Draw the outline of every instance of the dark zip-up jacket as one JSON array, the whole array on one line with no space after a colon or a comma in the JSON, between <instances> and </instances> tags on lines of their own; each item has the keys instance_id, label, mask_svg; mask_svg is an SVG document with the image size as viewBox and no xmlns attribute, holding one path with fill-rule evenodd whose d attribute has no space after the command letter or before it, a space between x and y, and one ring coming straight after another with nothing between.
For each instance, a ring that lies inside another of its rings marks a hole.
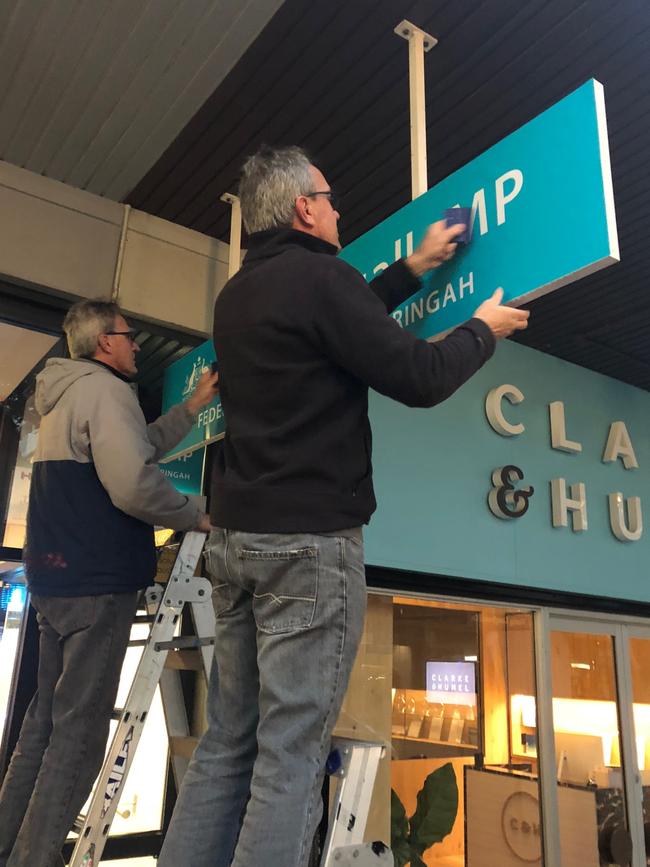
<instances>
[{"instance_id":1,"label":"dark zip-up jacket","mask_svg":"<svg viewBox=\"0 0 650 867\"><path fill-rule=\"evenodd\" d=\"M431 344L402 329L388 313L420 287L401 260L387 269L369 285L355 269L337 257L335 246L302 232L290 229L252 234L243 267L226 285L216 300L214 315L214 342L219 363L221 396L227 431L214 459L211 496L211 520L216 526L260 533L289 533L331 531L366 524L376 507L372 482L371 433L368 417L368 386L408 406L430 407L443 401L476 372L494 351L495 340L487 324L473 318L440 341Z\"/></svg>"}]
</instances>

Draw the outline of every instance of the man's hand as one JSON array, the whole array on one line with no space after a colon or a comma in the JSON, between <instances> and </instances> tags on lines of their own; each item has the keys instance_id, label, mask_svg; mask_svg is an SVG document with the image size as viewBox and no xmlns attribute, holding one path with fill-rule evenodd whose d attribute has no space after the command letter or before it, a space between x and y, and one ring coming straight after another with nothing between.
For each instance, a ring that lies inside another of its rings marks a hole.
<instances>
[{"instance_id":1,"label":"man's hand","mask_svg":"<svg viewBox=\"0 0 650 867\"><path fill-rule=\"evenodd\" d=\"M212 529L212 525L210 523L210 519L208 515L202 513L195 529L201 532L210 533Z\"/></svg>"},{"instance_id":2,"label":"man's hand","mask_svg":"<svg viewBox=\"0 0 650 867\"><path fill-rule=\"evenodd\" d=\"M501 304L503 296L503 288L498 288L491 297L482 303L475 312L474 317L480 319L486 323L497 340L507 337L515 331L524 329L528 326L529 311L505 306Z\"/></svg>"},{"instance_id":3,"label":"man's hand","mask_svg":"<svg viewBox=\"0 0 650 867\"><path fill-rule=\"evenodd\" d=\"M186 408L191 415L195 415L198 411L213 400L218 389L219 373L213 373L208 369L203 372L198 382L195 391L185 403Z\"/></svg>"},{"instance_id":4,"label":"man's hand","mask_svg":"<svg viewBox=\"0 0 650 867\"><path fill-rule=\"evenodd\" d=\"M430 225L427 230L421 242L414 252L405 259L405 263L414 276L419 277L453 257L457 247L454 239L466 229L465 224L459 224L446 228L446 222L442 220Z\"/></svg>"}]
</instances>

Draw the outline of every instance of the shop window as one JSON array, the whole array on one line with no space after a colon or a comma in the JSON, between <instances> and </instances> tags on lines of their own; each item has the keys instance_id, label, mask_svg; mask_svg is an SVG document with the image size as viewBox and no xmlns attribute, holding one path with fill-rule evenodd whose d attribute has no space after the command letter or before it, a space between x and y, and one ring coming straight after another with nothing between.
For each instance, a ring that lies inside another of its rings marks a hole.
<instances>
[{"instance_id":1,"label":"shop window","mask_svg":"<svg viewBox=\"0 0 650 867\"><path fill-rule=\"evenodd\" d=\"M365 838L390 840L397 867L431 865L443 867L488 867L543 863L536 740L536 699L532 613L477 605L448 603L394 596L371 595L363 639L336 731L339 735L383 742L387 749L376 782Z\"/></svg>"},{"instance_id":2,"label":"shop window","mask_svg":"<svg viewBox=\"0 0 650 867\"><path fill-rule=\"evenodd\" d=\"M23 545L32 462L37 440L40 418L34 409L34 374L42 367L48 357L63 354L63 342L58 336L0 321L0 519L4 518L4 530L0 524L0 544L6 548L21 549Z\"/></svg>"},{"instance_id":3,"label":"shop window","mask_svg":"<svg viewBox=\"0 0 650 867\"><path fill-rule=\"evenodd\" d=\"M19 425L19 438L18 447L7 506L3 545L9 548L22 549L25 537L27 509L32 472L32 463L37 443L40 418L34 407L34 397L32 394L26 401Z\"/></svg>"},{"instance_id":4,"label":"shop window","mask_svg":"<svg viewBox=\"0 0 650 867\"><path fill-rule=\"evenodd\" d=\"M650 863L650 679L648 675L650 668L650 638L630 638L629 645L632 685L634 734L636 742L637 771L641 784L643 821L644 825L644 838L647 862Z\"/></svg>"},{"instance_id":5,"label":"shop window","mask_svg":"<svg viewBox=\"0 0 650 867\"><path fill-rule=\"evenodd\" d=\"M0 561L0 742L4 731L5 722L10 703L15 663L19 653L21 632L26 604L26 589L22 581L22 567L17 564Z\"/></svg>"}]
</instances>

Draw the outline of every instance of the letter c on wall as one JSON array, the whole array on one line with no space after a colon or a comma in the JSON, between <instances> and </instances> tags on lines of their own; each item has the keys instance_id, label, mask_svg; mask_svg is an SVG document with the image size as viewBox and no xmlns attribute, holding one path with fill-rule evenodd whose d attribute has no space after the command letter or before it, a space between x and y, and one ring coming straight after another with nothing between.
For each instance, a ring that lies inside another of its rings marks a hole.
<instances>
[{"instance_id":1,"label":"letter c on wall","mask_svg":"<svg viewBox=\"0 0 650 867\"><path fill-rule=\"evenodd\" d=\"M486 416L491 427L502 436L515 436L524 432L525 426L521 423L514 425L509 423L504 416L502 410L502 401L504 397L512 404L520 404L524 399L524 395L516 386L509 384L504 384L490 390L486 398L485 405Z\"/></svg>"}]
</instances>

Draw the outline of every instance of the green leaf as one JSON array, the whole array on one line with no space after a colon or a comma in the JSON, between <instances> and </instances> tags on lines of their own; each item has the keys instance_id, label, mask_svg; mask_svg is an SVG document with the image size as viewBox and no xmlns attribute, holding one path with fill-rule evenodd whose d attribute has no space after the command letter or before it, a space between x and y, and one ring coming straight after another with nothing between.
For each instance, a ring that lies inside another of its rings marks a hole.
<instances>
[{"instance_id":1,"label":"green leaf","mask_svg":"<svg viewBox=\"0 0 650 867\"><path fill-rule=\"evenodd\" d=\"M407 818L405 809L400 799L394 790L391 790L391 847L395 863L395 867L403 867L411 861L412 851L408 839L409 831Z\"/></svg>"},{"instance_id":2,"label":"green leaf","mask_svg":"<svg viewBox=\"0 0 650 867\"><path fill-rule=\"evenodd\" d=\"M400 840L395 846L391 846L391 850L394 858L394 867L404 867L409 863L413 864L412 859L413 856L418 857L416 853L413 852L407 840Z\"/></svg>"},{"instance_id":3,"label":"green leaf","mask_svg":"<svg viewBox=\"0 0 650 867\"><path fill-rule=\"evenodd\" d=\"M420 855L433 844L440 842L451 832L456 818L458 807L458 791L454 769L451 763L447 763L430 774L426 779L422 788L418 794L416 811L410 820L409 844ZM412 861L412 867L420 867L418 861Z\"/></svg>"}]
</instances>

